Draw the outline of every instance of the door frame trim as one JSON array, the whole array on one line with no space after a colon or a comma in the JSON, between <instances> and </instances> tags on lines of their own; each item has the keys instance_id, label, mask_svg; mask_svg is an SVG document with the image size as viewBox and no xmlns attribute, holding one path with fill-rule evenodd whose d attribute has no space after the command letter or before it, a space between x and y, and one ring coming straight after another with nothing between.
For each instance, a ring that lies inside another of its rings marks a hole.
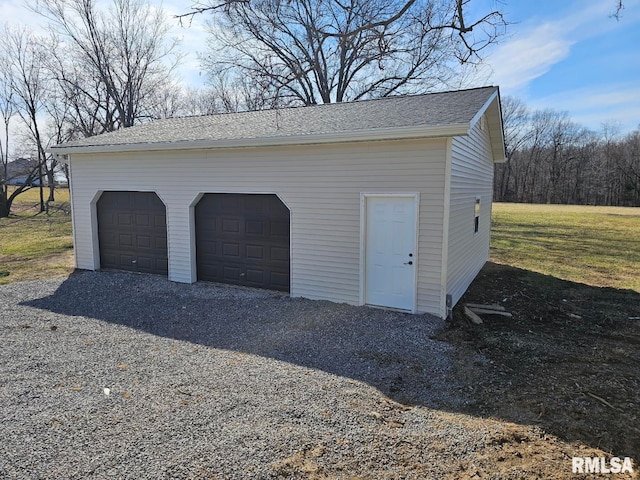
<instances>
[{"instance_id":1,"label":"door frame trim","mask_svg":"<svg viewBox=\"0 0 640 480\"><path fill-rule=\"evenodd\" d=\"M367 210L367 199L373 197L391 197L410 198L414 199L415 213L414 225L415 233L414 270L412 298L412 309L401 311L408 311L412 313L417 313L417 288L419 261L419 216L420 192L360 192L360 249L359 282L360 286L359 291L359 305L367 305L366 300L366 252ZM382 307L397 310L399 310L392 307Z\"/></svg>"}]
</instances>

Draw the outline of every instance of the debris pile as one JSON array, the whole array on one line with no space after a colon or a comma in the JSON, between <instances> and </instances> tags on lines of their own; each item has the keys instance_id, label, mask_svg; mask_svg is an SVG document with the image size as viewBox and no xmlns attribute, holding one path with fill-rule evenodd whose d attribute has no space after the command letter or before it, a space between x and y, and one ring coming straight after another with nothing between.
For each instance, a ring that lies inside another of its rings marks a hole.
<instances>
[{"instance_id":1,"label":"debris pile","mask_svg":"<svg viewBox=\"0 0 640 480\"><path fill-rule=\"evenodd\" d=\"M484 324L480 315L498 315L506 317L512 317L511 313L507 312L503 306L496 304L485 305L468 303L464 305L464 314L473 324L478 325Z\"/></svg>"}]
</instances>

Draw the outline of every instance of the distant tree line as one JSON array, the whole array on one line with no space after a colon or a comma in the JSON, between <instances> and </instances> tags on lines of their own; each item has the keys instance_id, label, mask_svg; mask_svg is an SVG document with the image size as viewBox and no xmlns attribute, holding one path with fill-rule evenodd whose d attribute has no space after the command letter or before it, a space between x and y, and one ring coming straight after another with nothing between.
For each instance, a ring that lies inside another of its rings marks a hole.
<instances>
[{"instance_id":1,"label":"distant tree line","mask_svg":"<svg viewBox=\"0 0 640 480\"><path fill-rule=\"evenodd\" d=\"M572 121L567 113L554 110L529 110L521 100L506 96L502 100L507 162L495 166L494 200L506 202L629 206L640 206L640 128L623 135L619 134L614 126L604 125L599 132L592 131Z\"/></svg>"}]
</instances>

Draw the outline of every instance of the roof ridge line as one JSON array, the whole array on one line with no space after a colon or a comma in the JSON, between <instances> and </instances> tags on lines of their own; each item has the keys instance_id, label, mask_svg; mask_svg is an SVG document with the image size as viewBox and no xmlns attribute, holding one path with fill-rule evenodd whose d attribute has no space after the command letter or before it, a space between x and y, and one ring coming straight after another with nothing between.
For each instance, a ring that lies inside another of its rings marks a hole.
<instances>
[{"instance_id":1,"label":"roof ridge line","mask_svg":"<svg viewBox=\"0 0 640 480\"><path fill-rule=\"evenodd\" d=\"M308 108L323 107L327 108L336 107L361 103L403 99L408 98L413 98L444 94L459 93L492 88L496 89L499 87L492 85L485 86L475 87L457 90L448 90L432 92L428 92L417 94L411 94L393 95L375 98L371 98L359 99L351 101L339 102L322 103L307 105L301 105L287 106L254 110L246 110L231 112L219 112L208 114L187 115L163 118L153 119L152 122L158 122L170 120L189 119L216 116L254 114L258 112L272 112L286 110L304 109Z\"/></svg>"}]
</instances>

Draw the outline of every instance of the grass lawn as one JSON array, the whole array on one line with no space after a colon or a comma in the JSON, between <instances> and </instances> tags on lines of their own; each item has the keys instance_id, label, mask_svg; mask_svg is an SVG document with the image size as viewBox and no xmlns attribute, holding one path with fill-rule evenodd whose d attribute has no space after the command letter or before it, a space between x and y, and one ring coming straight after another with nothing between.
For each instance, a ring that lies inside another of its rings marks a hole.
<instances>
[{"instance_id":1,"label":"grass lawn","mask_svg":"<svg viewBox=\"0 0 640 480\"><path fill-rule=\"evenodd\" d=\"M65 275L73 271L73 249L71 219L69 212L69 189L57 189L55 202L50 203L50 213L38 213L39 193L37 187L17 196L12 209L12 215L8 218L0 218L0 284ZM45 189L45 200L49 194Z\"/></svg>"},{"instance_id":2,"label":"grass lawn","mask_svg":"<svg viewBox=\"0 0 640 480\"><path fill-rule=\"evenodd\" d=\"M495 203L493 207L492 223L491 260L496 263L508 265L588 285L634 290L640 292L640 214L640 208L542 205Z\"/></svg>"}]
</instances>

